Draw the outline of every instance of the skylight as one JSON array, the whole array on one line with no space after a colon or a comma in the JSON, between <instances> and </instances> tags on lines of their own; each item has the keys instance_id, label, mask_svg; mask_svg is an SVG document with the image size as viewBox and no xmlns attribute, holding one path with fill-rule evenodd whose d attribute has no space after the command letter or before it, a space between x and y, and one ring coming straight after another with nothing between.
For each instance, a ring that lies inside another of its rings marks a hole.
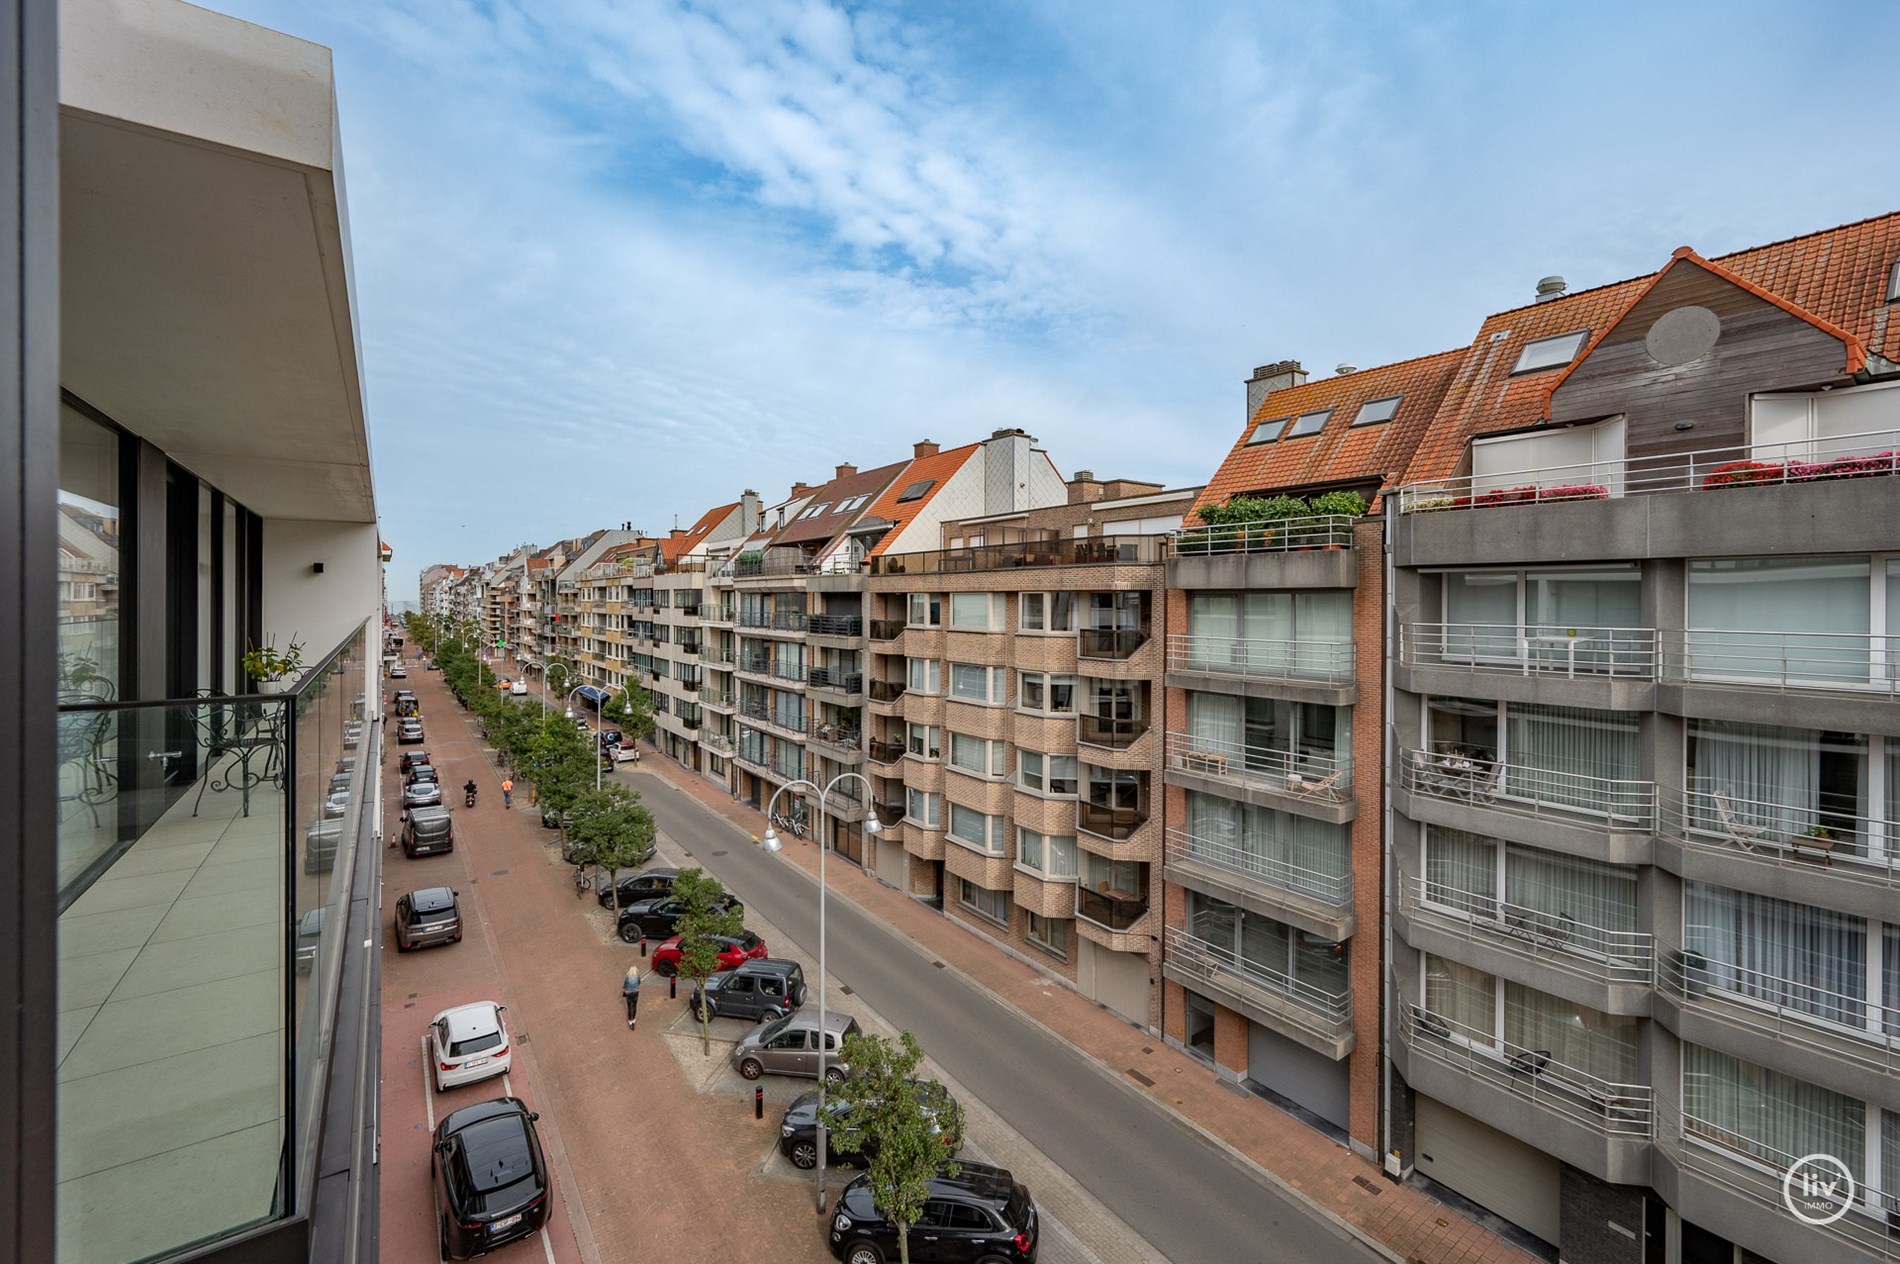
<instances>
[{"instance_id":1,"label":"skylight","mask_svg":"<svg viewBox=\"0 0 1900 1264\"><path fill-rule=\"evenodd\" d=\"M1887 293L1887 301L1891 302L1900 301L1900 260L1896 260L1890 273L1889 283Z\"/></svg>"},{"instance_id":2,"label":"skylight","mask_svg":"<svg viewBox=\"0 0 1900 1264\"><path fill-rule=\"evenodd\" d=\"M1249 445L1272 442L1289 420L1286 416L1261 422L1247 441Z\"/></svg>"},{"instance_id":3,"label":"skylight","mask_svg":"<svg viewBox=\"0 0 1900 1264\"><path fill-rule=\"evenodd\" d=\"M1524 347L1512 372L1518 374L1537 371L1570 364L1588 336L1589 330L1580 331L1532 341Z\"/></svg>"},{"instance_id":4,"label":"skylight","mask_svg":"<svg viewBox=\"0 0 1900 1264\"><path fill-rule=\"evenodd\" d=\"M1354 427L1390 421L1402 400L1402 396L1393 396L1367 402L1361 406L1352 423Z\"/></svg>"},{"instance_id":5,"label":"skylight","mask_svg":"<svg viewBox=\"0 0 1900 1264\"><path fill-rule=\"evenodd\" d=\"M1332 414L1331 408L1298 415L1286 430L1281 438L1288 439L1306 436L1319 433Z\"/></svg>"},{"instance_id":6,"label":"skylight","mask_svg":"<svg viewBox=\"0 0 1900 1264\"><path fill-rule=\"evenodd\" d=\"M899 503L920 499L930 491L935 483L936 479L928 479L915 482L906 487L897 499Z\"/></svg>"},{"instance_id":7,"label":"skylight","mask_svg":"<svg viewBox=\"0 0 1900 1264\"><path fill-rule=\"evenodd\" d=\"M827 512L831 507L829 502L824 502L812 506L803 511L799 516L800 520L809 519L819 516Z\"/></svg>"}]
</instances>

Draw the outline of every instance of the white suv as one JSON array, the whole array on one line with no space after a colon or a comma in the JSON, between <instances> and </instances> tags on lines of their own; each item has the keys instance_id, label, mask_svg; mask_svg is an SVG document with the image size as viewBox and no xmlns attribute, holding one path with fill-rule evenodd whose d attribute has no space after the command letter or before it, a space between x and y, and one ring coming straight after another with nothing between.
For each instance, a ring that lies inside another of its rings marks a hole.
<instances>
[{"instance_id":1,"label":"white suv","mask_svg":"<svg viewBox=\"0 0 1900 1264\"><path fill-rule=\"evenodd\" d=\"M506 1073L511 1067L511 1039L502 1017L504 1007L488 1000L444 1010L432 1021L429 1036L433 1069L437 1091Z\"/></svg>"}]
</instances>

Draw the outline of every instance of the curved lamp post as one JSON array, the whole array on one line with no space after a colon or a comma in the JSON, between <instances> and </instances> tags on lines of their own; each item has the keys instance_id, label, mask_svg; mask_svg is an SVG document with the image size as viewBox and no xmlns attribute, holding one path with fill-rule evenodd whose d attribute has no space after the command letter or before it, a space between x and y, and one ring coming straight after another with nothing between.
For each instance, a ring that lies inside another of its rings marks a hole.
<instances>
[{"instance_id":1,"label":"curved lamp post","mask_svg":"<svg viewBox=\"0 0 1900 1264\"><path fill-rule=\"evenodd\" d=\"M829 847L820 835L819 888L819 959L817 984L818 1094L816 1121L816 1211L822 1215L825 1210L825 1175L827 1140L825 1116L827 1076L825 1043L827 1035L825 995L826 977L826 904L825 857ZM766 808L768 823L779 796L797 786L818 792L818 820L824 819L826 797L841 782L853 778L863 783L867 797L872 788L867 778L855 772L844 772L821 788L809 780L795 779L775 791ZM782 845L769 823L761 841L768 852L777 852ZM873 814L864 821L867 834L876 835L881 827Z\"/></svg>"},{"instance_id":2,"label":"curved lamp post","mask_svg":"<svg viewBox=\"0 0 1900 1264\"><path fill-rule=\"evenodd\" d=\"M591 739L594 743L592 751L596 774L596 792L601 789L601 755L598 737L594 730L589 730ZM575 710L569 704L573 696L584 688L594 687L584 682L569 690L563 700L564 717L570 720L579 718ZM604 709L602 713L604 720Z\"/></svg>"}]
</instances>

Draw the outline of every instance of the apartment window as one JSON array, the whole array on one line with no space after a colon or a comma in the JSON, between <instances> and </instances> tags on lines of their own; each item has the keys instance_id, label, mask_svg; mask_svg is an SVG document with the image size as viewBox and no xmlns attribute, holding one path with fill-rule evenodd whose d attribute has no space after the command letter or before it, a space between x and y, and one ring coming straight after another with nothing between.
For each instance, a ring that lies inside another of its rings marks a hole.
<instances>
[{"instance_id":1,"label":"apartment window","mask_svg":"<svg viewBox=\"0 0 1900 1264\"><path fill-rule=\"evenodd\" d=\"M1068 949L1069 923L1064 920L1047 918L1035 913L1025 913L1025 935L1032 944L1066 960Z\"/></svg>"},{"instance_id":2,"label":"apartment window","mask_svg":"<svg viewBox=\"0 0 1900 1264\"><path fill-rule=\"evenodd\" d=\"M1000 855L1004 852L1006 826L1004 817L983 814L973 809L951 803L948 836L959 843L990 854Z\"/></svg>"},{"instance_id":3,"label":"apartment window","mask_svg":"<svg viewBox=\"0 0 1900 1264\"><path fill-rule=\"evenodd\" d=\"M1048 714L1073 714L1075 710L1076 677L1069 675L1061 675L1036 672L1021 672L1020 676L1018 702L1018 710Z\"/></svg>"},{"instance_id":4,"label":"apartment window","mask_svg":"<svg viewBox=\"0 0 1900 1264\"><path fill-rule=\"evenodd\" d=\"M1035 872L1044 878L1074 878L1077 874L1077 850L1074 836L1047 835L1028 829L1018 829L1017 867Z\"/></svg>"},{"instance_id":5,"label":"apartment window","mask_svg":"<svg viewBox=\"0 0 1900 1264\"><path fill-rule=\"evenodd\" d=\"M1000 666L991 667L973 664L951 663L950 668L950 696L960 700L993 705L1007 702L1007 669Z\"/></svg>"},{"instance_id":6,"label":"apartment window","mask_svg":"<svg viewBox=\"0 0 1900 1264\"><path fill-rule=\"evenodd\" d=\"M1349 827L1271 808L1250 806L1224 797L1191 791L1187 795L1187 847L1190 854L1220 867L1245 873L1283 889L1304 893L1332 903L1351 898Z\"/></svg>"},{"instance_id":7,"label":"apartment window","mask_svg":"<svg viewBox=\"0 0 1900 1264\"><path fill-rule=\"evenodd\" d=\"M906 661L906 680L908 692L919 694L934 695L942 692L942 664L939 660L911 658Z\"/></svg>"},{"instance_id":8,"label":"apartment window","mask_svg":"<svg viewBox=\"0 0 1900 1264\"><path fill-rule=\"evenodd\" d=\"M1631 673L1653 669L1653 634L1644 630L1639 573L1634 566L1559 570L1492 570L1448 573L1444 577L1442 641L1434 649L1446 661L1466 663L1524 664L1548 670Z\"/></svg>"},{"instance_id":9,"label":"apartment window","mask_svg":"<svg viewBox=\"0 0 1900 1264\"><path fill-rule=\"evenodd\" d=\"M1805 558L1752 558L1692 561L1689 568L1688 671L1698 679L1814 684L1848 687L1869 683L1875 665L1870 634L1875 633L1871 560L1864 556ZM1885 609L1878 611L1885 631L1900 632L1885 621Z\"/></svg>"},{"instance_id":10,"label":"apartment window","mask_svg":"<svg viewBox=\"0 0 1900 1264\"><path fill-rule=\"evenodd\" d=\"M1320 432L1332 414L1332 409L1328 409L1298 415L1287 428L1282 437L1286 439L1309 436Z\"/></svg>"},{"instance_id":11,"label":"apartment window","mask_svg":"<svg viewBox=\"0 0 1900 1264\"><path fill-rule=\"evenodd\" d=\"M1006 775L1007 744L999 740L982 739L954 732L950 736L950 765L958 769L978 776L999 777Z\"/></svg>"},{"instance_id":12,"label":"apartment window","mask_svg":"<svg viewBox=\"0 0 1900 1264\"><path fill-rule=\"evenodd\" d=\"M1475 762L1481 773L1491 769L1490 785L1506 796L1617 818L1641 816L1650 810L1639 763L1637 718L1633 713L1459 699L1430 699L1426 707L1432 755Z\"/></svg>"},{"instance_id":13,"label":"apartment window","mask_svg":"<svg viewBox=\"0 0 1900 1264\"><path fill-rule=\"evenodd\" d=\"M950 595L950 627L977 631L1002 630L1005 626L1004 595L999 593L955 593Z\"/></svg>"},{"instance_id":14,"label":"apartment window","mask_svg":"<svg viewBox=\"0 0 1900 1264\"><path fill-rule=\"evenodd\" d=\"M1802 1156L1819 1153L1837 1157L1864 1183L1868 1109L1863 1101L1696 1044L1683 1044L1682 1095L1685 1131L1691 1136L1767 1166L1778 1176Z\"/></svg>"},{"instance_id":15,"label":"apartment window","mask_svg":"<svg viewBox=\"0 0 1900 1264\"><path fill-rule=\"evenodd\" d=\"M1191 691L1188 695L1188 727L1192 749L1225 755L1229 771L1282 776L1294 772L1320 780L1346 763L1351 747L1351 708Z\"/></svg>"},{"instance_id":16,"label":"apartment window","mask_svg":"<svg viewBox=\"0 0 1900 1264\"><path fill-rule=\"evenodd\" d=\"M941 758L941 729L936 726L930 726L909 722L906 726L907 734L907 753L932 760Z\"/></svg>"},{"instance_id":17,"label":"apartment window","mask_svg":"<svg viewBox=\"0 0 1900 1264\"><path fill-rule=\"evenodd\" d=\"M1064 592L1048 593L1025 593L1020 596L1019 615L1019 630L1025 632L1072 633L1079 627L1075 594Z\"/></svg>"},{"instance_id":18,"label":"apartment window","mask_svg":"<svg viewBox=\"0 0 1900 1264\"><path fill-rule=\"evenodd\" d=\"M1505 1060L1537 1056L1549 1059L1541 1074L1585 1087L1630 1085L1637 1081L1638 1019L1610 1015L1495 976L1464 964L1427 954L1422 961L1425 1009L1450 1029L1451 1037L1474 1048L1488 1050Z\"/></svg>"},{"instance_id":19,"label":"apartment window","mask_svg":"<svg viewBox=\"0 0 1900 1264\"><path fill-rule=\"evenodd\" d=\"M1075 795L1077 788L1077 760L1075 756L1045 754L1032 751L1020 751L1018 755L1018 783L1022 788L1036 793L1057 796Z\"/></svg>"},{"instance_id":20,"label":"apartment window","mask_svg":"<svg viewBox=\"0 0 1900 1264\"><path fill-rule=\"evenodd\" d=\"M1088 605L1086 626L1090 629L1123 631L1138 630L1143 627L1143 614L1147 593L1140 591L1113 591L1109 592L1093 592L1086 595Z\"/></svg>"},{"instance_id":21,"label":"apartment window","mask_svg":"<svg viewBox=\"0 0 1900 1264\"><path fill-rule=\"evenodd\" d=\"M1867 924L1863 919L1829 910L1691 881L1684 886L1684 948L1705 961L1707 986L1853 1028L1865 1028L1867 1012Z\"/></svg>"},{"instance_id":22,"label":"apartment window","mask_svg":"<svg viewBox=\"0 0 1900 1264\"><path fill-rule=\"evenodd\" d=\"M1600 487L1610 496L1621 496L1626 446L1626 422L1621 416L1591 425L1579 425L1471 441L1472 490L1474 494L1531 484L1540 486L1585 485Z\"/></svg>"},{"instance_id":23,"label":"apartment window","mask_svg":"<svg viewBox=\"0 0 1900 1264\"><path fill-rule=\"evenodd\" d=\"M1753 396L1750 402L1751 436L1756 456L1768 462L1790 458L1822 459L1851 454L1886 453L1893 446L1887 434L1895 428L1895 411L1900 408L1900 389L1889 383L1835 391Z\"/></svg>"},{"instance_id":24,"label":"apartment window","mask_svg":"<svg viewBox=\"0 0 1900 1264\"><path fill-rule=\"evenodd\" d=\"M1527 373L1570 364L1588 337L1588 329L1532 341L1526 344L1512 370L1513 374Z\"/></svg>"},{"instance_id":25,"label":"apartment window","mask_svg":"<svg viewBox=\"0 0 1900 1264\"><path fill-rule=\"evenodd\" d=\"M1889 776L1894 769L1892 751L1899 743L1887 742L1888 756L1871 760L1864 735L1734 722L1692 720L1689 727L1687 801L1690 827L1725 838L1740 835L1774 847L1818 829L1827 830L1837 854L1868 855L1870 804L1882 801L1870 793L1869 776Z\"/></svg>"},{"instance_id":26,"label":"apartment window","mask_svg":"<svg viewBox=\"0 0 1900 1264\"><path fill-rule=\"evenodd\" d=\"M1283 416L1278 418L1263 421L1256 426L1247 441L1249 445L1261 444L1271 442L1277 437L1291 419Z\"/></svg>"},{"instance_id":27,"label":"apartment window","mask_svg":"<svg viewBox=\"0 0 1900 1264\"><path fill-rule=\"evenodd\" d=\"M1254 985L1280 991L1299 1004L1315 1005L1348 993L1348 944L1330 941L1190 889L1187 893L1187 919L1189 932L1217 951L1225 964L1247 975ZM1086 869L1081 880L1087 885L1092 878Z\"/></svg>"},{"instance_id":28,"label":"apartment window","mask_svg":"<svg viewBox=\"0 0 1900 1264\"><path fill-rule=\"evenodd\" d=\"M994 891L978 886L967 879L959 878L957 882L958 901L964 907L995 923L1007 927L1010 917L1010 895L1005 892Z\"/></svg>"},{"instance_id":29,"label":"apartment window","mask_svg":"<svg viewBox=\"0 0 1900 1264\"><path fill-rule=\"evenodd\" d=\"M1537 942L1612 960L1628 955L1637 930L1637 879L1634 870L1438 826L1428 826L1424 845L1424 901L1497 926L1506 933L1533 936Z\"/></svg>"},{"instance_id":30,"label":"apartment window","mask_svg":"<svg viewBox=\"0 0 1900 1264\"><path fill-rule=\"evenodd\" d=\"M1389 421L1394 417L1403 397L1395 395L1381 399L1368 401L1360 407L1352 423L1353 427L1375 424Z\"/></svg>"},{"instance_id":31,"label":"apartment window","mask_svg":"<svg viewBox=\"0 0 1900 1264\"><path fill-rule=\"evenodd\" d=\"M907 606L907 623L911 626L937 627L942 625L942 598L940 594L913 593L908 595Z\"/></svg>"},{"instance_id":32,"label":"apartment window","mask_svg":"<svg viewBox=\"0 0 1900 1264\"><path fill-rule=\"evenodd\" d=\"M1352 593L1346 592L1190 593L1188 616L1188 665L1193 670L1326 679L1350 674L1352 637Z\"/></svg>"},{"instance_id":33,"label":"apartment window","mask_svg":"<svg viewBox=\"0 0 1900 1264\"><path fill-rule=\"evenodd\" d=\"M929 828L938 828L941 824L942 796L938 793L927 792L906 788L906 817L912 823Z\"/></svg>"}]
</instances>

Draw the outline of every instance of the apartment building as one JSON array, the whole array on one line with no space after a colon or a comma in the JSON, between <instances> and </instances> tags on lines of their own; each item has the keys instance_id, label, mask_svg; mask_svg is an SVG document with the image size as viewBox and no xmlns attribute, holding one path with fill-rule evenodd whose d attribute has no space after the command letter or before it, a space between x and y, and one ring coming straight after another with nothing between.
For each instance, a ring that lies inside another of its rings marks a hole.
<instances>
[{"instance_id":1,"label":"apartment building","mask_svg":"<svg viewBox=\"0 0 1900 1264\"><path fill-rule=\"evenodd\" d=\"M1213 1064L1223 1076L1298 1111L1369 1158L1379 1153L1382 851L1385 611L1384 530L1379 518L1307 510L1297 518L1186 529L1177 535L1167 569L1165 748L1166 1039ZM1389 472L1404 471L1466 355L1462 349L1314 382L1291 360L1260 368L1247 384L1247 422L1195 508L1266 502L1273 497L1375 505Z\"/></svg>"},{"instance_id":2,"label":"apartment building","mask_svg":"<svg viewBox=\"0 0 1900 1264\"><path fill-rule=\"evenodd\" d=\"M1574 1260L1895 1260L1900 1250L1900 689L1900 323L1900 214L1711 259L1680 249L1652 275L1499 313L1484 323L1388 509L1394 638L1391 686L1391 1140L1395 1160L1518 1224ZM1800 1160L1817 1154L1851 1174L1858 1197L1832 1222L1804 1223Z\"/></svg>"},{"instance_id":3,"label":"apartment building","mask_svg":"<svg viewBox=\"0 0 1900 1264\"><path fill-rule=\"evenodd\" d=\"M674 528L660 543L658 560L640 570L646 585L635 590L645 620L638 630L649 637L653 666L648 679L656 719L655 747L687 768L723 779L730 774L723 761L731 755L730 729L723 723L730 711L708 711L703 699L707 676L704 657L711 650L705 620L712 595L708 587L709 548L738 541L756 531L759 518L758 494L748 489L739 500L708 509L690 528ZM722 761L716 770L709 766L709 758Z\"/></svg>"},{"instance_id":4,"label":"apartment building","mask_svg":"<svg viewBox=\"0 0 1900 1264\"><path fill-rule=\"evenodd\" d=\"M869 702L865 748L879 821L892 827L880 836L876 867L881 875L1145 1029L1159 1024L1160 1011L1159 867L1164 849L1160 803L1165 534L1179 525L1201 490L1095 477L1083 470L1065 485L1062 502L944 520L933 549L872 549L868 561ZM976 467L978 453L967 449L945 456Z\"/></svg>"}]
</instances>

